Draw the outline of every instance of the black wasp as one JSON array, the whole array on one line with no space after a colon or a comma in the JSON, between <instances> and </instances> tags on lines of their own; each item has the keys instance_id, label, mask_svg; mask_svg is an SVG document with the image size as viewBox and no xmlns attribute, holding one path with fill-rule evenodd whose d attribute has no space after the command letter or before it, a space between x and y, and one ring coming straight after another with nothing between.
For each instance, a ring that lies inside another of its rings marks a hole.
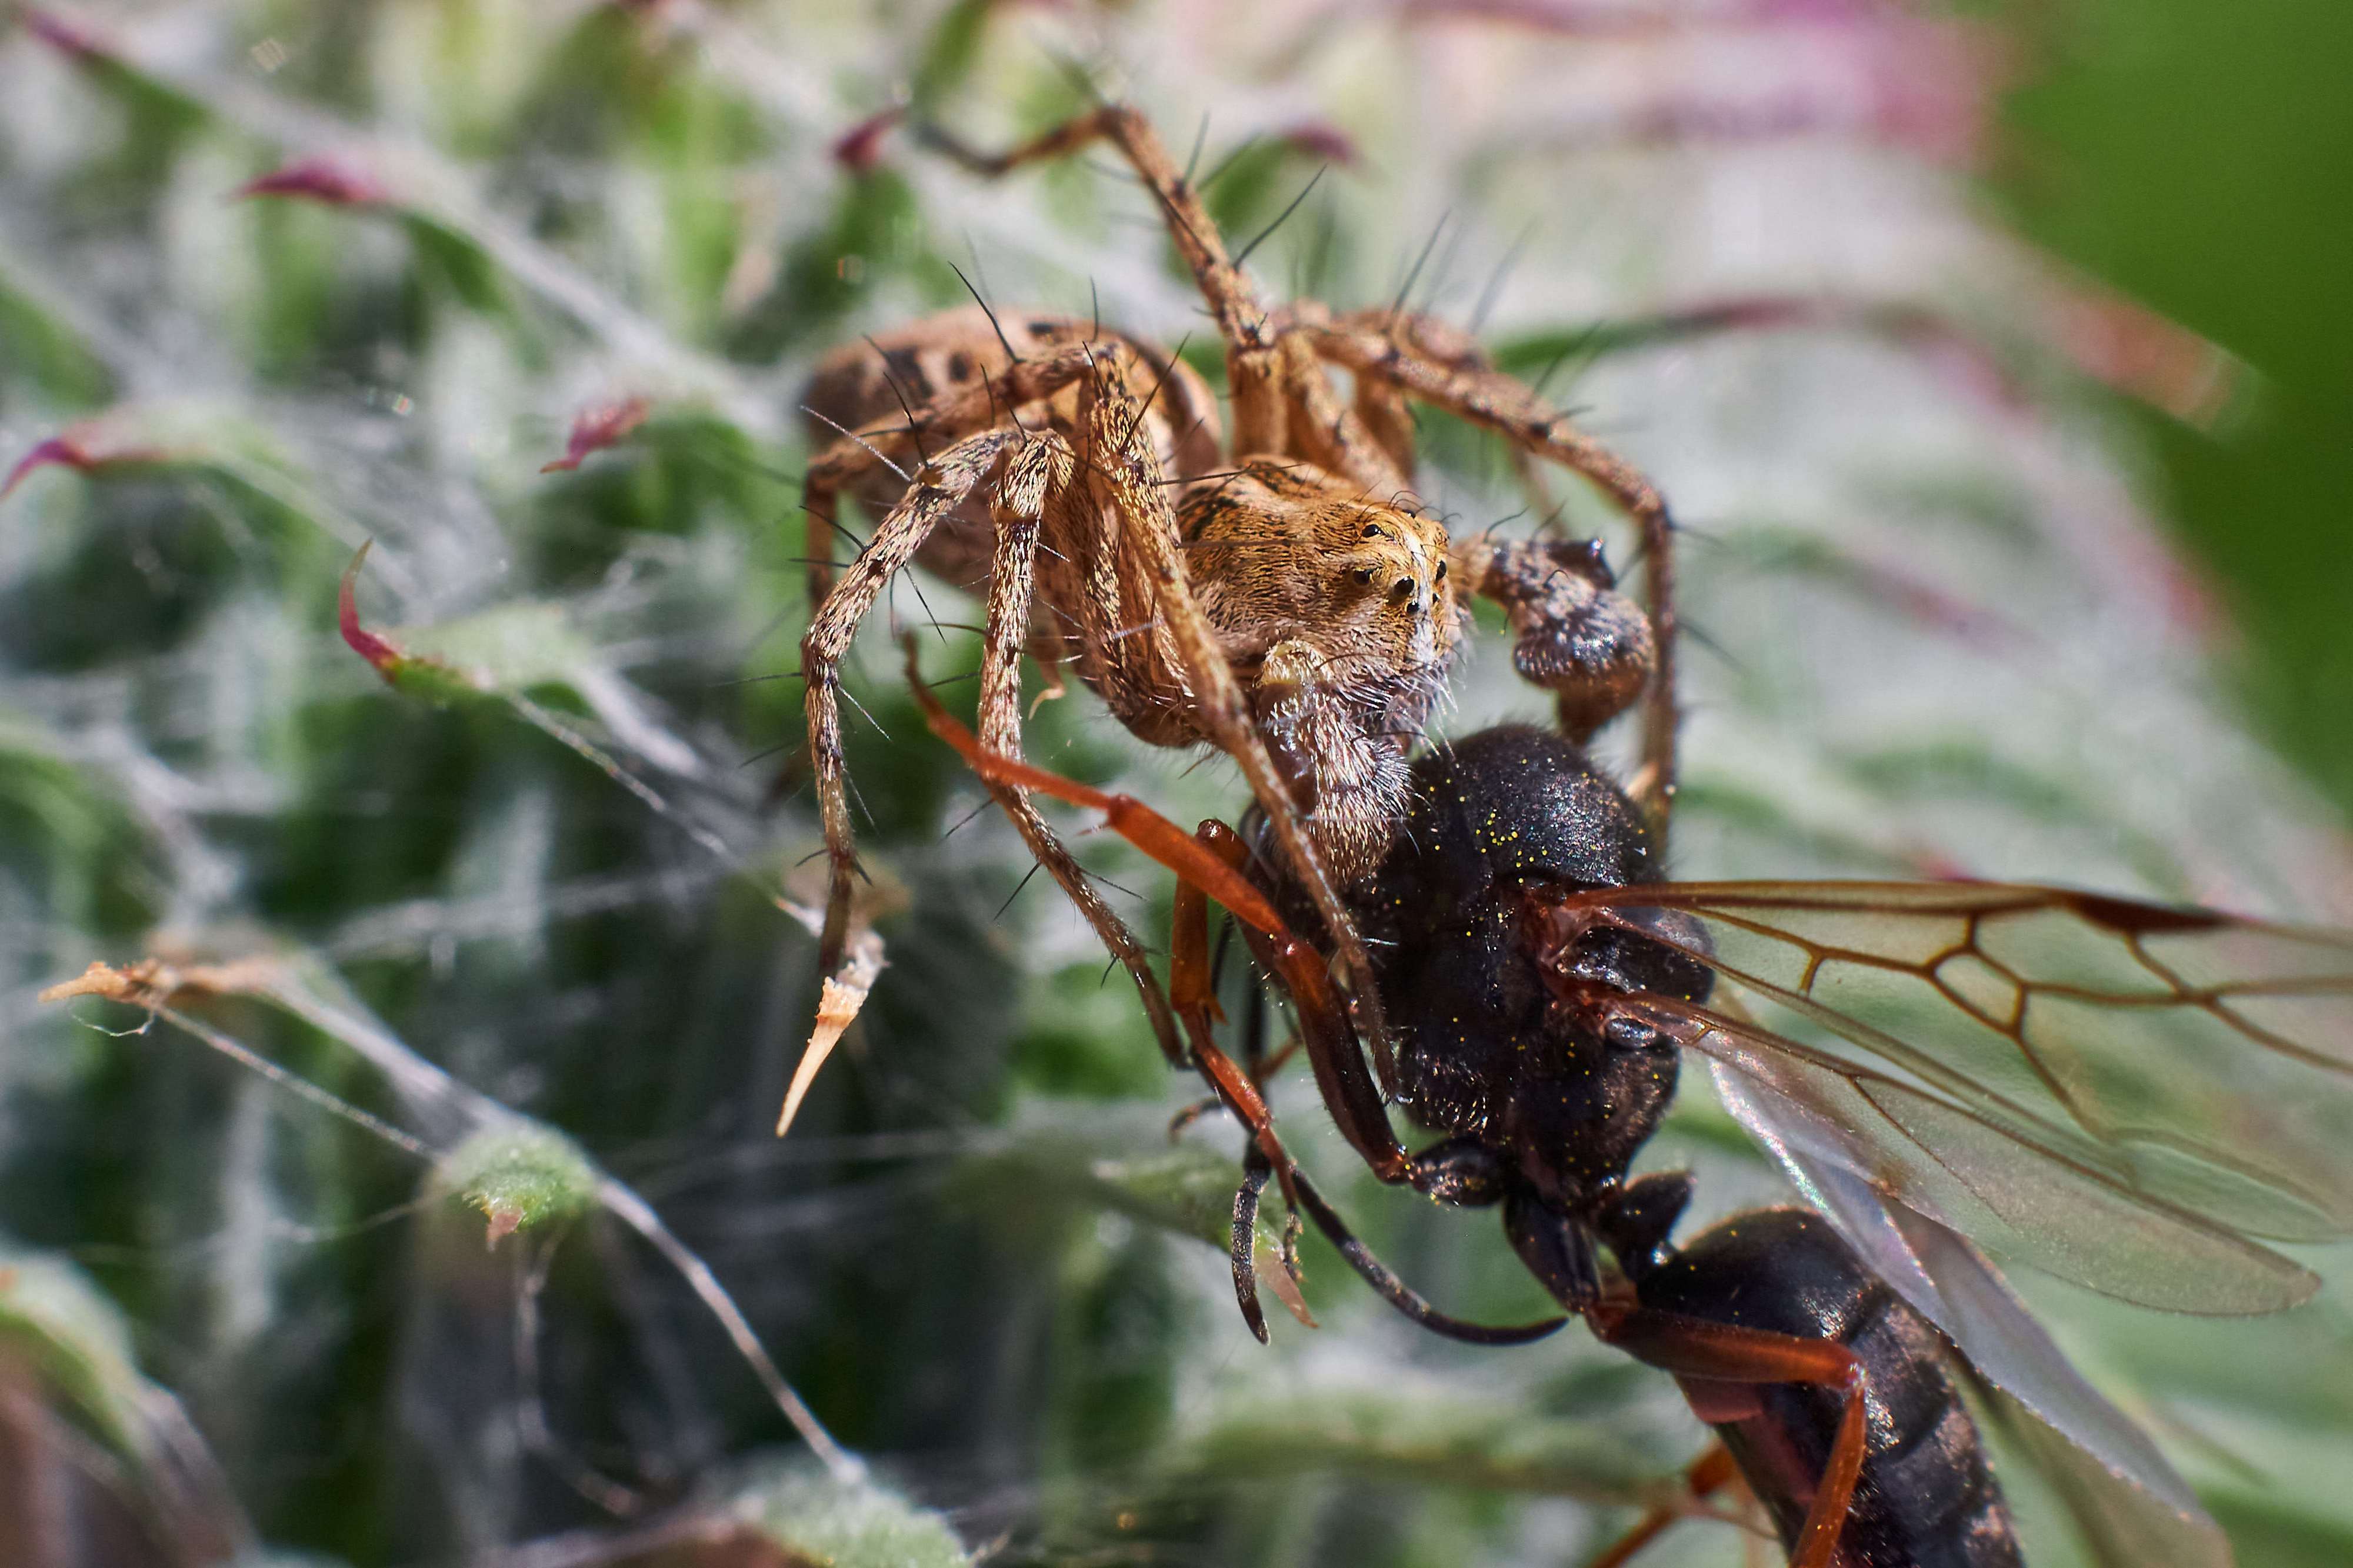
<instances>
[{"instance_id":1,"label":"black wasp","mask_svg":"<svg viewBox=\"0 0 2353 1568\"><path fill-rule=\"evenodd\" d=\"M1290 995L1323 1100L1375 1173L1450 1205L1498 1207L1514 1249L1558 1302L1604 1341L1672 1373L1721 1442L1688 1473L1696 1494L1739 1477L1772 1515L1794 1568L1998 1568L2021 1560L1953 1369L1959 1364L2066 1441L2038 1447L2067 1469L2110 1555L2149 1564L2228 1564L2229 1547L2153 1446L2072 1369L1972 1242L2129 1301L2209 1315L2274 1311L2308 1298L2317 1279L2256 1238L2305 1242L2353 1235L2353 937L2048 888L1959 882L1658 882L1647 828L1622 792L1567 738L1531 727L1497 727L1428 752L1414 767L1409 817L1380 872L1349 899L1373 949L1395 1057L1358 1037L1299 900L1215 821L1191 835L1137 803L986 752L924 693L934 728L988 777L1086 805L1180 878L1169 989L1202 1074L1253 1136L1236 1224L1235 1283L1245 1316L1264 1338L1248 1239L1260 1190L1271 1176L1388 1300L1433 1331L1482 1343L1523 1342L1568 1320L1491 1328L1436 1310L1367 1252L1282 1149L1255 1079L1214 1042L1206 904L1222 904ZM1778 1160L1813 1206L1740 1214L1678 1247L1669 1237L1692 1190L1687 1173L1627 1174L1668 1106L1686 1052L1706 1058L1727 1107ZM1389 1100L1438 1140L1411 1153L1390 1127ZM1674 1516L1660 1513L1601 1561L1619 1563Z\"/></svg>"}]
</instances>

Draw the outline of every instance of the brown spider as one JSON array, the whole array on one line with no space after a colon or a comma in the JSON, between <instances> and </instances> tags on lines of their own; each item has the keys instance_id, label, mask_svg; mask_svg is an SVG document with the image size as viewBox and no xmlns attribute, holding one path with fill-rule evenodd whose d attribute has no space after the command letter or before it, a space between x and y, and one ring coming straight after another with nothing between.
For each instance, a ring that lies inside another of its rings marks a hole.
<instances>
[{"instance_id":1,"label":"brown spider","mask_svg":"<svg viewBox=\"0 0 2353 1568\"><path fill-rule=\"evenodd\" d=\"M1408 763L1461 634L1461 588L1500 602L1516 632L1515 668L1556 696L1564 728L1581 739L1649 689L1643 767L1635 793L1660 824L1673 786L1672 620L1668 515L1651 485L1442 323L1392 309L1340 315L1310 300L1270 311L1226 250L1197 193L1140 114L1106 105L1001 156L981 156L933 132L932 142L992 176L1105 139L1123 153L1155 196L1223 339L1234 435L1226 458L1211 391L1182 360L1141 339L1065 317L960 309L833 352L820 364L804 403L816 426L841 436L811 464L806 486L813 618L802 644L809 743L832 873L819 961L828 973L842 961L855 858L843 774L838 667L889 579L913 561L956 581L987 580L978 715L981 745L1019 757L1019 660L1026 648L1050 675L1067 662L1134 734L1156 745L1217 745L1239 764L1295 878L1331 933L1362 1033L1388 1085L1390 1060L1366 955L1341 896L1381 862L1407 799ZM1443 408L1582 475L1626 510L1643 531L1649 615L1619 594L1592 544L1451 540L1413 495L1409 398ZM1018 786L990 783L1027 844L1135 980L1166 1053L1186 1059L1175 1021L1136 942ZM838 497L846 490L883 521L836 583L832 558ZM1326 364L1350 372L1353 405L1336 395Z\"/></svg>"}]
</instances>

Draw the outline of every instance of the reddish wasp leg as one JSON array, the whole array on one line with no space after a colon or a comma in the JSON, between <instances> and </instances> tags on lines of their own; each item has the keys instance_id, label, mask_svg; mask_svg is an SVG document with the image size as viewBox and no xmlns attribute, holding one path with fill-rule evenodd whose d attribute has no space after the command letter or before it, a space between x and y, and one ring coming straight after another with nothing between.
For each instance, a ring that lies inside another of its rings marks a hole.
<instances>
[{"instance_id":1,"label":"reddish wasp leg","mask_svg":"<svg viewBox=\"0 0 2353 1568\"><path fill-rule=\"evenodd\" d=\"M1038 791L1104 815L1106 826L1229 911L1242 924L1261 962L1282 976L1298 1008L1302 1030L1320 1089L1345 1136L1383 1181L1396 1184L1408 1179L1410 1159L1390 1131L1380 1098L1352 1037L1321 957L1292 933L1272 903L1240 869L1248 853L1238 837L1219 824L1205 824L1199 839L1133 796L1107 792L984 749L970 730L945 711L921 679L910 647L909 683L933 732L956 750L985 780Z\"/></svg>"},{"instance_id":2,"label":"reddish wasp leg","mask_svg":"<svg viewBox=\"0 0 2353 1568\"><path fill-rule=\"evenodd\" d=\"M1728 1450L1720 1443L1712 1446L1685 1470L1683 1479L1690 1503L1683 1506L1663 1505L1651 1510L1636 1526L1589 1563L1586 1568L1622 1568L1669 1528L1688 1514L1689 1505L1700 1502L1732 1481L1738 1473Z\"/></svg>"},{"instance_id":3,"label":"reddish wasp leg","mask_svg":"<svg viewBox=\"0 0 2353 1568\"><path fill-rule=\"evenodd\" d=\"M1223 1050L1206 1038L1198 1038L1194 1041L1201 1072L1236 1116L1252 1134L1254 1142L1271 1162L1287 1200L1296 1205L1298 1198L1293 1180L1297 1167L1272 1128L1271 1113L1250 1078Z\"/></svg>"},{"instance_id":4,"label":"reddish wasp leg","mask_svg":"<svg viewBox=\"0 0 2353 1568\"><path fill-rule=\"evenodd\" d=\"M1843 1415L1831 1451L1790 1559L1790 1568L1829 1568L1864 1458L1865 1380L1861 1363L1849 1348L1833 1341L1802 1338L1637 1308L1605 1305L1589 1315L1596 1336L1645 1363L1674 1373L1691 1398L1690 1382L1745 1384L1797 1383L1840 1388L1845 1395Z\"/></svg>"},{"instance_id":5,"label":"reddish wasp leg","mask_svg":"<svg viewBox=\"0 0 2353 1568\"><path fill-rule=\"evenodd\" d=\"M1132 796L1104 791L984 748L967 727L944 710L922 679L910 651L908 672L911 687L934 734L955 749L985 781L1034 790L1079 806L1103 812L1108 826L1146 855L1200 889L1251 927L1271 932L1283 932L1282 923L1270 900L1236 870L1208 853L1175 823Z\"/></svg>"},{"instance_id":6,"label":"reddish wasp leg","mask_svg":"<svg viewBox=\"0 0 2353 1568\"><path fill-rule=\"evenodd\" d=\"M1198 1071L1222 1102L1250 1132L1259 1149L1270 1161L1287 1202L1296 1210L1299 1199L1294 1179L1295 1165L1272 1129L1271 1113L1255 1080L1215 1043L1209 1024L1224 1017L1211 988L1208 937L1208 900L1198 885L1181 879L1175 893L1169 984L1172 1005L1186 1028ZM1205 823L1201 831L1206 837L1212 824Z\"/></svg>"},{"instance_id":7,"label":"reddish wasp leg","mask_svg":"<svg viewBox=\"0 0 2353 1568\"><path fill-rule=\"evenodd\" d=\"M1298 1013L1300 1034L1323 1098L1345 1137L1382 1181L1397 1185L1410 1179L1410 1156L1396 1140L1377 1086L1369 1075L1320 956L1289 931L1278 917L1263 927L1229 903L1227 907L1243 922L1245 936L1260 963L1282 975ZM1225 824L1211 819L1200 825L1199 847L1251 891L1240 869L1250 858L1246 844Z\"/></svg>"},{"instance_id":8,"label":"reddish wasp leg","mask_svg":"<svg viewBox=\"0 0 2353 1568\"><path fill-rule=\"evenodd\" d=\"M1211 1022L1223 1022L1225 1016L1213 991L1208 934L1207 896L1193 883L1179 880L1176 890L1173 912L1169 984L1171 1005L1198 1039L1208 1037Z\"/></svg>"},{"instance_id":9,"label":"reddish wasp leg","mask_svg":"<svg viewBox=\"0 0 2353 1568\"><path fill-rule=\"evenodd\" d=\"M1172 1009L1181 1021L1189 1040L1197 1042L1210 1038L1210 1024L1225 1020L1211 984L1206 897L1190 885L1180 880L1176 886L1172 918L1169 989ZM1198 1118L1224 1102L1216 1095L1187 1104L1171 1121L1167 1132L1172 1142Z\"/></svg>"},{"instance_id":10,"label":"reddish wasp leg","mask_svg":"<svg viewBox=\"0 0 2353 1568\"><path fill-rule=\"evenodd\" d=\"M1202 1116L1219 1108L1222 1102L1214 1097L1204 1097L1179 1110L1171 1120L1168 1133L1172 1142ZM1256 1068L1244 1068L1263 1095L1266 1082L1285 1066L1297 1050L1298 1043L1295 1039L1265 1058Z\"/></svg>"}]
</instances>

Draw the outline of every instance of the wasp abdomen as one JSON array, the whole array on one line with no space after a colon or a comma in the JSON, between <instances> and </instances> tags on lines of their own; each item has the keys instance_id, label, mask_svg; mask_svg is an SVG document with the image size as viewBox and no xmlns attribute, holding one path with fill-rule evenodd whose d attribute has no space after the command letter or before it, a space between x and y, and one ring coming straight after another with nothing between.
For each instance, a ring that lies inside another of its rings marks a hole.
<instances>
[{"instance_id":1,"label":"wasp abdomen","mask_svg":"<svg viewBox=\"0 0 2353 1568\"><path fill-rule=\"evenodd\" d=\"M1795 1336L1836 1340L1856 1353L1867 1375L1865 1453L1861 1475L1833 1562L1841 1568L2019 1568L2021 1560L2009 1512L1986 1458L1979 1434L1947 1369L1945 1343L1937 1331L1862 1265L1825 1220L1809 1211L1780 1209L1745 1214L1716 1226L1641 1276L1636 1285L1642 1306L1656 1310ZM1717 1424L1715 1429L1788 1545L1802 1525L1840 1426L1842 1394L1832 1387L1772 1384L1737 1392L1752 1411Z\"/></svg>"}]
</instances>

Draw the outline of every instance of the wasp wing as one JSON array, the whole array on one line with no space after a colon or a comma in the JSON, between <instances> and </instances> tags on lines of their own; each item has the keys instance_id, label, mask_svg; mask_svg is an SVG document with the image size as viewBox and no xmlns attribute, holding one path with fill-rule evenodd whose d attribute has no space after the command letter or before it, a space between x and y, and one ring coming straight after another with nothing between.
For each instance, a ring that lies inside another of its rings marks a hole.
<instances>
[{"instance_id":1,"label":"wasp wing","mask_svg":"<svg viewBox=\"0 0 2353 1568\"><path fill-rule=\"evenodd\" d=\"M1611 1004L1620 1016L1640 1019L1736 1077L1749 1092L1777 1101L1782 1138L1800 1155L1846 1170L1884 1195L1985 1245L2000 1258L2026 1263L2125 1300L2176 1311L2234 1316L2276 1310L2308 1299L2319 1281L2305 1268L2208 1217L2144 1194L2100 1166L2090 1151L1982 1113L1961 1100L1692 1003L1636 993Z\"/></svg>"},{"instance_id":2,"label":"wasp wing","mask_svg":"<svg viewBox=\"0 0 2353 1568\"><path fill-rule=\"evenodd\" d=\"M2315 1242L2353 1235L2353 936L2043 888L1967 883L1694 883L1577 892L1561 901L1689 952L1750 996L1778 1005L1809 1038L1807 1053L1779 1053L1810 1075L1805 1093L1844 1102L1864 1147L1852 1152L1866 1180L1888 1177L1879 1145L1896 1144L1896 1168L1927 1160L2012 1224L2062 1221L2066 1202L2129 1220L2111 1244L2087 1236L2080 1266L2055 1271L2135 1300L2191 1310L2263 1311L2303 1298L2255 1289L2240 1305L2155 1300L2097 1262L2103 1252L2145 1275L2161 1270L2164 1255L2145 1249L2151 1229L2202 1233L2185 1246L2193 1258L2228 1259L2227 1237ZM1784 1033L1736 1029L1736 1048L1753 1053L1795 1045ZM1860 1068L1849 1047L1875 1058L1876 1073Z\"/></svg>"},{"instance_id":3,"label":"wasp wing","mask_svg":"<svg viewBox=\"0 0 2353 1568\"><path fill-rule=\"evenodd\" d=\"M1754 1090L1735 1070L1719 1067L1713 1075L1727 1109L1778 1158L1810 1203L1832 1219L1871 1268L1951 1341L1987 1384L2005 1396L1998 1414L2054 1485L2103 1568L2228 1568L2233 1560L2226 1538L2169 1463L2137 1426L2086 1381L1984 1258L1967 1239L1843 1169L1799 1152L1803 1129L1786 1125L1782 1101Z\"/></svg>"}]
</instances>

